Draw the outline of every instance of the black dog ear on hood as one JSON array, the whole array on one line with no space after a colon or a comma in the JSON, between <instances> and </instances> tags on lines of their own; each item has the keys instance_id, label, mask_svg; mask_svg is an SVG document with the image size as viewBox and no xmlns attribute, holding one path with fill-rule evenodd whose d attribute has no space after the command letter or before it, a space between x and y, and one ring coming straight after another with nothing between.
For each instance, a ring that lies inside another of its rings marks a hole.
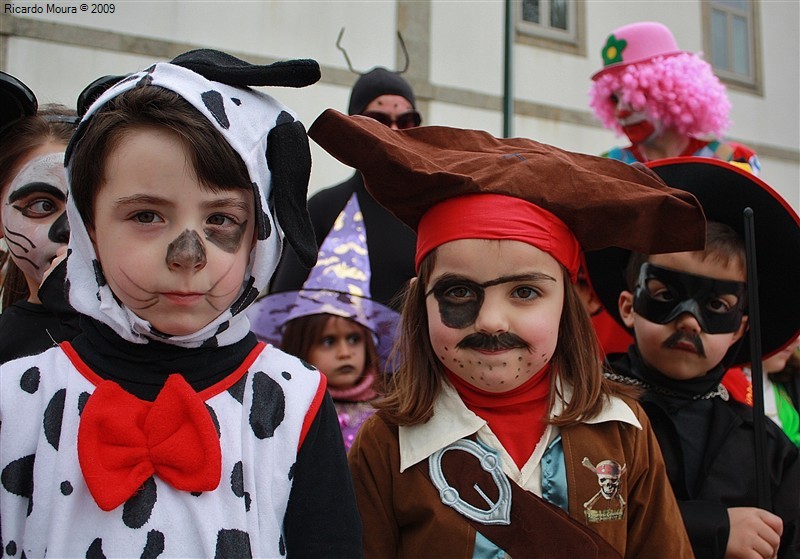
<instances>
[{"instance_id":1,"label":"black dog ear on hood","mask_svg":"<svg viewBox=\"0 0 800 559\"><path fill-rule=\"evenodd\" d=\"M0 130L19 119L26 116L32 116L36 114L38 109L38 102L32 90L21 81L13 76L4 72L0 71Z\"/></svg>"},{"instance_id":2,"label":"black dog ear on hood","mask_svg":"<svg viewBox=\"0 0 800 559\"><path fill-rule=\"evenodd\" d=\"M314 231L307 208L307 192L311 166L310 148L306 131L301 122L297 121L281 123L279 119L278 123L269 133L266 157L268 166L271 172L272 187L271 194L279 224L283 230L289 243L295 251L301 264L307 268L312 268L316 262L318 250Z\"/></svg>"},{"instance_id":3,"label":"black dog ear on hood","mask_svg":"<svg viewBox=\"0 0 800 559\"><path fill-rule=\"evenodd\" d=\"M191 70L210 80L234 86L269 86L304 87L316 83L321 77L319 65L316 61L307 59L280 61L267 65L254 65L223 52L211 49L196 49L179 55L173 59L171 63Z\"/></svg>"}]
</instances>

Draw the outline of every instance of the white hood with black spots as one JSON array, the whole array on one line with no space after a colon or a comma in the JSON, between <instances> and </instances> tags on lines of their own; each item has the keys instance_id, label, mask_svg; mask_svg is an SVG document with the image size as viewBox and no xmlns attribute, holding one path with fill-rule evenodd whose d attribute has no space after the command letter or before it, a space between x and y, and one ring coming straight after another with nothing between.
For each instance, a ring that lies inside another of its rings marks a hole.
<instances>
[{"instance_id":1,"label":"white hood with black spots","mask_svg":"<svg viewBox=\"0 0 800 559\"><path fill-rule=\"evenodd\" d=\"M94 115L111 99L139 85L163 87L180 95L213 124L244 161L254 187L257 237L239 294L230 308L202 329L192 334L180 336L167 336L154 330L148 321L141 319L117 300L105 280L90 238L71 197L68 206L68 216L71 226L70 251L67 272L67 290L69 301L76 310L107 325L126 341L145 344L151 339L181 347L224 346L241 340L249 330L249 323L244 311L266 287L279 261L285 228L277 219L282 207L296 207L300 201L299 215L290 215L285 218L292 228L302 224L310 162L305 131L292 111L268 95L250 88L233 86L210 80L187 68L171 63L158 63L145 70L127 77L103 93L86 113L73 141L79 143L82 132ZM279 153L270 153L269 143L287 143L274 141L276 131L284 130L300 140L292 143L295 154L283 147ZM279 173L295 173L294 177L276 179L274 167L279 167ZM68 149L67 164L72 151Z\"/></svg>"}]
</instances>

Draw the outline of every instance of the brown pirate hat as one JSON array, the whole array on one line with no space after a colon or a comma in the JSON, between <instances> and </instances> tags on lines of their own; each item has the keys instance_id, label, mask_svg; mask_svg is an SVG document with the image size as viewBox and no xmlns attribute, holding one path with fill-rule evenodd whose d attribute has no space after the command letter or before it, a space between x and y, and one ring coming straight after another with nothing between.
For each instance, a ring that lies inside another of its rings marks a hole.
<instances>
[{"instance_id":1,"label":"brown pirate hat","mask_svg":"<svg viewBox=\"0 0 800 559\"><path fill-rule=\"evenodd\" d=\"M374 198L408 226L416 230L423 215L438 203L466 194L501 194L525 200L554 214L567 224L585 251L615 246L652 253L701 249L704 245L705 221L702 209L692 194L668 187L654 174L614 160L566 151L527 139L500 139L482 131L433 126L397 131L366 117L345 115L330 109L319 116L309 130L309 136L340 161L361 171L367 189Z\"/></svg>"}]
</instances>

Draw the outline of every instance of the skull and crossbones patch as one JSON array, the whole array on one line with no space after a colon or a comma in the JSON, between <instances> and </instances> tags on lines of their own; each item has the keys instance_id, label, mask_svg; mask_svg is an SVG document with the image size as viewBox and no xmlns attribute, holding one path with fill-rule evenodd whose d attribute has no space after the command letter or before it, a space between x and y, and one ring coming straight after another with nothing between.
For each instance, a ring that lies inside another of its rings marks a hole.
<instances>
[{"instance_id":1,"label":"skull and crossbones patch","mask_svg":"<svg viewBox=\"0 0 800 559\"><path fill-rule=\"evenodd\" d=\"M626 470L626 465L621 465L617 462L612 460L603 460L593 465L587 456L582 459L582 465L591 470L597 475L600 490L582 505L588 522L600 522L623 519L624 514L625 500L620 494L621 478Z\"/></svg>"}]
</instances>

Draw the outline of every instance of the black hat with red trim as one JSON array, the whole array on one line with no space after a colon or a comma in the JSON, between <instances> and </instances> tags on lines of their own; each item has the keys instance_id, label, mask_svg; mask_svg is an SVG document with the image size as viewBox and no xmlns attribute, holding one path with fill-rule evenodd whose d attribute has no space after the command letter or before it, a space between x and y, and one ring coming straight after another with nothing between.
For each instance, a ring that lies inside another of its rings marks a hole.
<instances>
[{"instance_id":1,"label":"black hat with red trim","mask_svg":"<svg viewBox=\"0 0 800 559\"><path fill-rule=\"evenodd\" d=\"M658 160L646 164L669 186L689 192L699 200L708 220L722 223L732 228L744 239L744 208L752 208L754 217L755 247L758 279L762 353L765 357L779 350L797 336L800 328L800 218L784 199L762 180L738 166L716 159L696 157L682 157ZM623 326L617 303L621 292L628 289L625 279L625 273L631 251L615 247L586 253L586 261L592 286L611 316ZM732 364L750 363L749 331L744 337Z\"/></svg>"}]
</instances>

